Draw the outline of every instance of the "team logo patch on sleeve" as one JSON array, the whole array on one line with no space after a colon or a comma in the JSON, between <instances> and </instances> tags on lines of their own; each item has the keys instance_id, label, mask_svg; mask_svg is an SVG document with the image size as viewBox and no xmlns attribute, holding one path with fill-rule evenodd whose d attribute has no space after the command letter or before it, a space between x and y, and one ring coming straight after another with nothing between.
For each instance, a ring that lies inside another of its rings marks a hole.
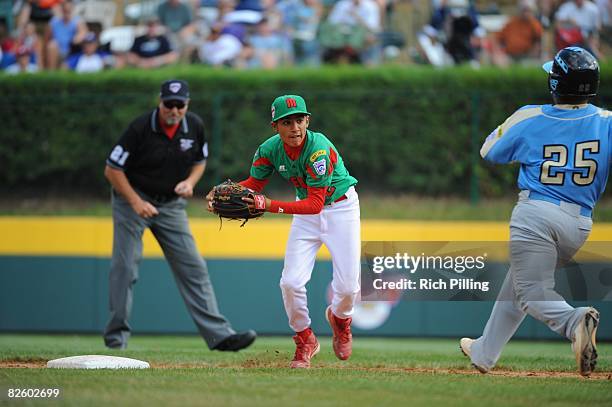
<instances>
[{"instance_id":1,"label":"team logo patch on sleeve","mask_svg":"<svg viewBox=\"0 0 612 407\"><path fill-rule=\"evenodd\" d=\"M326 154L326 151L324 150L319 150L315 152L310 156L310 161L313 162L319 157Z\"/></svg>"},{"instance_id":2,"label":"team logo patch on sleeve","mask_svg":"<svg viewBox=\"0 0 612 407\"><path fill-rule=\"evenodd\" d=\"M181 151L186 151L193 147L194 140L186 139L181 139L180 142L180 147Z\"/></svg>"},{"instance_id":3,"label":"team logo patch on sleeve","mask_svg":"<svg viewBox=\"0 0 612 407\"><path fill-rule=\"evenodd\" d=\"M316 173L321 176L326 174L326 161L324 158L320 160L313 163L313 169L314 167Z\"/></svg>"}]
</instances>

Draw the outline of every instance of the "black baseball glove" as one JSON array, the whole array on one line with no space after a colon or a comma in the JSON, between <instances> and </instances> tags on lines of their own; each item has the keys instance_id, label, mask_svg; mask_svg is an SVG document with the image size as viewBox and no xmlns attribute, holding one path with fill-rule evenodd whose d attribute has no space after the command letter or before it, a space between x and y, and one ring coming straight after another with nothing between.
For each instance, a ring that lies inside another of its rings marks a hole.
<instances>
[{"instance_id":1,"label":"black baseball glove","mask_svg":"<svg viewBox=\"0 0 612 407\"><path fill-rule=\"evenodd\" d=\"M261 217L265 211L265 196L228 179L228 180L218 185L213 188L213 197L211 205L214 212L222 219L224 218L234 220L243 220L242 227L248 220ZM254 202L250 205L246 202L241 198L250 198Z\"/></svg>"}]
</instances>

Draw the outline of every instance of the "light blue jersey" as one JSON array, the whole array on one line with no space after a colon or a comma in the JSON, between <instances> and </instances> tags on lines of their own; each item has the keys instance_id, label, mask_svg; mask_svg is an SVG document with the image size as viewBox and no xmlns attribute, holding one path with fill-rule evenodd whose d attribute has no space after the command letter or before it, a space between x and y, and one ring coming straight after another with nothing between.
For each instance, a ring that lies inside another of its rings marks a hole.
<instances>
[{"instance_id":1,"label":"light blue jersey","mask_svg":"<svg viewBox=\"0 0 612 407\"><path fill-rule=\"evenodd\" d=\"M567 105L527 105L518 110L488 136L480 152L482 157L491 162L500 163L519 162L521 165L518 180L518 188L552 199L573 203L591 210L605 189L612 157L612 113L588 103L579 107Z\"/></svg>"}]
</instances>

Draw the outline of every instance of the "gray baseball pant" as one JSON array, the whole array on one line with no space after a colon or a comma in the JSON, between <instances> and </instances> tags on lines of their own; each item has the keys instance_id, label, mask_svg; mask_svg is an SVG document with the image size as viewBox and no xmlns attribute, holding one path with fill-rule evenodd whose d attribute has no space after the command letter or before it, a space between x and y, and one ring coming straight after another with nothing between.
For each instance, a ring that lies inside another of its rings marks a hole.
<instances>
[{"instance_id":1,"label":"gray baseball pant","mask_svg":"<svg viewBox=\"0 0 612 407\"><path fill-rule=\"evenodd\" d=\"M186 201L181 198L162 204L157 204L149 197L139 192L142 197L156 206L159 212L157 216L145 219L136 214L126 200L114 191L112 197L113 223L113 249L109 282L110 316L104 332L104 340L108 347L126 347L131 331L129 323L133 297L133 286L138 278L138 266L142 256L143 245L142 238L145 228L149 227L158 242L171 268L180 293L202 337L211 349L229 336L235 333L224 316L220 314L214 292L205 262L199 253L189 227L186 211Z\"/></svg>"},{"instance_id":2,"label":"gray baseball pant","mask_svg":"<svg viewBox=\"0 0 612 407\"><path fill-rule=\"evenodd\" d=\"M544 323L553 331L571 340L575 329L587 311L588 307L572 308L554 289L554 275L557 265L570 260L587 239L592 227L592 219L581 215L579 206L562 202L560 206L548 202L528 199L528 191L523 191L519 196L519 201L513 211L510 224L510 249L511 265L483 333L471 346L471 361L477 365L489 369L495 365L499 358L503 348L516 331L527 314Z\"/></svg>"}]
</instances>

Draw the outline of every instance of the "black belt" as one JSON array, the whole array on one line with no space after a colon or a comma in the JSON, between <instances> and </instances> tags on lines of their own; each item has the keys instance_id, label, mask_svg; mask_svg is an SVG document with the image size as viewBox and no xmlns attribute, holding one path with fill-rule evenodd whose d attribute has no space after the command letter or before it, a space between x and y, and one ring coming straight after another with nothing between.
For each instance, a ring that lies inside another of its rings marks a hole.
<instances>
[{"instance_id":1,"label":"black belt","mask_svg":"<svg viewBox=\"0 0 612 407\"><path fill-rule=\"evenodd\" d=\"M171 202L179 198L178 195L174 194L159 194L153 195L147 194L151 199L152 200L157 203L162 204Z\"/></svg>"},{"instance_id":2,"label":"black belt","mask_svg":"<svg viewBox=\"0 0 612 407\"><path fill-rule=\"evenodd\" d=\"M150 194L136 188L134 188L139 196L144 199L153 201L160 204L171 202L179 198L179 196L175 194ZM116 196L121 196L113 187L111 192Z\"/></svg>"}]
</instances>

